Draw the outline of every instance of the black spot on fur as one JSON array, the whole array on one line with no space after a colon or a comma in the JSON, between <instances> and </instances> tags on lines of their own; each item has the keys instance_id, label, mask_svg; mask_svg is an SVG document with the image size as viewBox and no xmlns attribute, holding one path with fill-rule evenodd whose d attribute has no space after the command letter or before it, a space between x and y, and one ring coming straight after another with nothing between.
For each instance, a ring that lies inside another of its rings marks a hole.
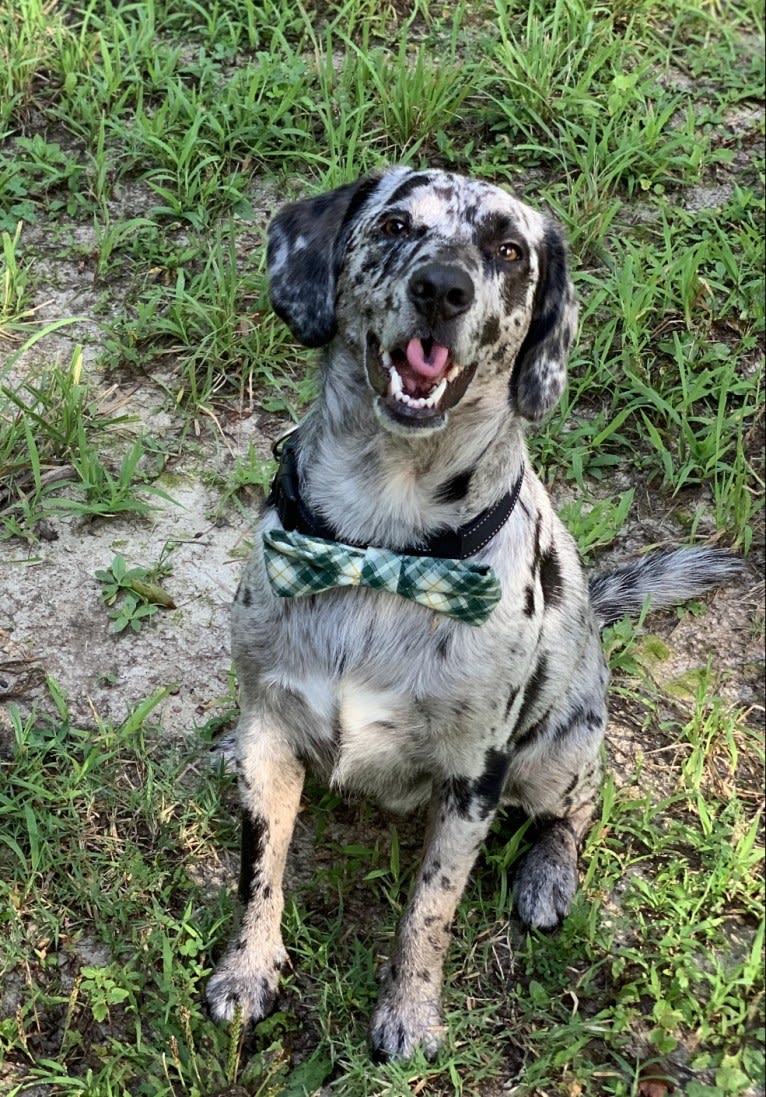
<instances>
[{"instance_id":1,"label":"black spot on fur","mask_svg":"<svg viewBox=\"0 0 766 1097\"><path fill-rule=\"evenodd\" d=\"M539 567L541 555L541 550L540 546L542 526L542 514L538 512L536 516L533 543L533 552L532 569L533 575L536 575Z\"/></svg>"},{"instance_id":2,"label":"black spot on fur","mask_svg":"<svg viewBox=\"0 0 766 1097\"><path fill-rule=\"evenodd\" d=\"M509 716L514 703L518 694L518 688L513 687L510 691L506 705L505 712L505 719L507 720Z\"/></svg>"},{"instance_id":3,"label":"black spot on fur","mask_svg":"<svg viewBox=\"0 0 766 1097\"><path fill-rule=\"evenodd\" d=\"M497 808L509 761L507 755L491 747L486 751L483 772L476 778L472 780L464 776L454 777L445 783L445 798L448 802L450 809L463 819L474 817L484 820Z\"/></svg>"},{"instance_id":4,"label":"black spot on fur","mask_svg":"<svg viewBox=\"0 0 766 1097\"><path fill-rule=\"evenodd\" d=\"M269 826L267 820L262 816L242 811L241 857L239 887L238 891L241 902L245 903L252 897L253 889L259 887L261 880L261 866L269 835Z\"/></svg>"},{"instance_id":5,"label":"black spot on fur","mask_svg":"<svg viewBox=\"0 0 766 1097\"><path fill-rule=\"evenodd\" d=\"M545 716L531 725L525 732L514 739L515 747L521 749L530 745L535 742L543 730L546 724L546 716Z\"/></svg>"},{"instance_id":6,"label":"black spot on fur","mask_svg":"<svg viewBox=\"0 0 766 1097\"><path fill-rule=\"evenodd\" d=\"M526 259L510 265L504 274L501 293L505 305L506 313L510 313L525 306L526 302L528 263Z\"/></svg>"},{"instance_id":7,"label":"black spot on fur","mask_svg":"<svg viewBox=\"0 0 766 1097\"><path fill-rule=\"evenodd\" d=\"M535 593L532 585L527 585L525 589L525 601L524 612L526 616L531 618L535 612Z\"/></svg>"},{"instance_id":8,"label":"black spot on fur","mask_svg":"<svg viewBox=\"0 0 766 1097\"><path fill-rule=\"evenodd\" d=\"M572 778L570 782L567 786L564 793L565 796L571 796L578 784L579 780L579 774L576 773Z\"/></svg>"},{"instance_id":9,"label":"black spot on fur","mask_svg":"<svg viewBox=\"0 0 766 1097\"><path fill-rule=\"evenodd\" d=\"M545 602L548 607L558 605L561 601L563 593L563 580L558 556L555 546L551 545L547 552L543 554L540 560L540 579Z\"/></svg>"},{"instance_id":10,"label":"black spot on fur","mask_svg":"<svg viewBox=\"0 0 766 1097\"><path fill-rule=\"evenodd\" d=\"M468 492L474 469L470 468L452 477L439 486L436 490L434 498L436 503L458 502L465 498Z\"/></svg>"},{"instance_id":11,"label":"black spot on fur","mask_svg":"<svg viewBox=\"0 0 766 1097\"><path fill-rule=\"evenodd\" d=\"M416 173L407 177L395 190L388 201L388 208L394 208L408 198L412 191L419 187L430 183L430 177L426 174L420 174Z\"/></svg>"},{"instance_id":12,"label":"black spot on fur","mask_svg":"<svg viewBox=\"0 0 766 1097\"><path fill-rule=\"evenodd\" d=\"M379 265L379 259L377 253L373 252L361 262L359 269L359 278L367 282L370 276L377 272ZM393 298L388 297L387 302L390 300L393 305Z\"/></svg>"},{"instance_id":13,"label":"black spot on fur","mask_svg":"<svg viewBox=\"0 0 766 1097\"><path fill-rule=\"evenodd\" d=\"M495 344L498 340L500 332L499 320L495 315L487 319L482 330L479 341L481 346L485 346Z\"/></svg>"},{"instance_id":14,"label":"black spot on fur","mask_svg":"<svg viewBox=\"0 0 766 1097\"><path fill-rule=\"evenodd\" d=\"M517 726L522 728L534 707L547 680L547 658L543 653L539 659L535 670L526 684L522 705L518 717Z\"/></svg>"},{"instance_id":15,"label":"black spot on fur","mask_svg":"<svg viewBox=\"0 0 766 1097\"><path fill-rule=\"evenodd\" d=\"M436 873L440 871L441 867L441 862L438 860L434 860L429 866L424 867L421 875L422 883L425 885L429 885L433 879Z\"/></svg>"},{"instance_id":16,"label":"black spot on fur","mask_svg":"<svg viewBox=\"0 0 766 1097\"><path fill-rule=\"evenodd\" d=\"M483 773L475 780L473 790L475 798L480 802L479 817L484 820L496 809L502 790L509 763L509 756L504 753L493 748L489 748L485 755L485 767Z\"/></svg>"},{"instance_id":17,"label":"black spot on fur","mask_svg":"<svg viewBox=\"0 0 766 1097\"><path fill-rule=\"evenodd\" d=\"M469 226L474 225L477 219L481 208L479 204L474 202L465 205L462 216L464 223Z\"/></svg>"},{"instance_id":18,"label":"black spot on fur","mask_svg":"<svg viewBox=\"0 0 766 1097\"><path fill-rule=\"evenodd\" d=\"M446 875L442 875L440 879L440 886L442 890L454 890L454 886L450 878Z\"/></svg>"},{"instance_id":19,"label":"black spot on fur","mask_svg":"<svg viewBox=\"0 0 766 1097\"><path fill-rule=\"evenodd\" d=\"M238 600L245 606L249 608L252 604L252 593L249 587L241 583L237 595Z\"/></svg>"},{"instance_id":20,"label":"black spot on fur","mask_svg":"<svg viewBox=\"0 0 766 1097\"><path fill-rule=\"evenodd\" d=\"M445 799L450 809L455 812L462 818L467 818L470 813L472 798L471 782L467 777L457 776L449 779L445 786Z\"/></svg>"},{"instance_id":21,"label":"black spot on fur","mask_svg":"<svg viewBox=\"0 0 766 1097\"><path fill-rule=\"evenodd\" d=\"M440 658L444 659L447 657L451 645L452 637L450 633L445 633L440 636L437 642L437 653Z\"/></svg>"},{"instance_id":22,"label":"black spot on fur","mask_svg":"<svg viewBox=\"0 0 766 1097\"><path fill-rule=\"evenodd\" d=\"M581 706L576 706L567 716L565 720L561 721L555 728L553 732L553 738L558 741L564 739L572 729L585 727L591 733L603 731L604 721L604 715L592 709L585 709Z\"/></svg>"}]
</instances>

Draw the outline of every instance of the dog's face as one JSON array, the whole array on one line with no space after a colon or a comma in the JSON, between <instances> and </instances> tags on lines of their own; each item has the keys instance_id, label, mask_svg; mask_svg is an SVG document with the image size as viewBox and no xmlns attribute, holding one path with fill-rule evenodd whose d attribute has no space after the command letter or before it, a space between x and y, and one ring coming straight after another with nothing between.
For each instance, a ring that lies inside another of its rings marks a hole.
<instances>
[{"instance_id":1,"label":"dog's face","mask_svg":"<svg viewBox=\"0 0 766 1097\"><path fill-rule=\"evenodd\" d=\"M567 355L576 324L576 307L567 269L565 245L559 229L535 211L491 184L443 172L397 168L326 194L287 206L270 226L268 255L273 306L304 345L321 346L339 337L364 367L378 415L385 426L399 433L430 433L443 427L475 377L508 377L511 407L526 418L538 419L553 407L564 387Z\"/></svg>"}]
</instances>

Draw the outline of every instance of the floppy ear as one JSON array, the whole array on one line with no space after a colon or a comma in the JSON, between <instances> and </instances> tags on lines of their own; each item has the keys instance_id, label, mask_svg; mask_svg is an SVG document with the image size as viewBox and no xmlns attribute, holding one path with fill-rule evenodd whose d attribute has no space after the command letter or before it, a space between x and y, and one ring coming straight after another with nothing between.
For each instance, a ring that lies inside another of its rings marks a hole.
<instances>
[{"instance_id":1,"label":"floppy ear","mask_svg":"<svg viewBox=\"0 0 766 1097\"><path fill-rule=\"evenodd\" d=\"M343 259L349 230L355 216L378 182L378 177L365 177L328 193L287 205L278 213L269 226L267 256L270 281L270 298L274 310L301 343L309 347L323 346L330 341L336 330L335 307L336 283Z\"/></svg>"},{"instance_id":2,"label":"floppy ear","mask_svg":"<svg viewBox=\"0 0 766 1097\"><path fill-rule=\"evenodd\" d=\"M511 402L515 410L527 419L538 420L552 409L562 394L566 380L566 367L569 349L577 326L577 306L574 289L569 278L565 240L560 228L548 222L539 249L540 276L535 293L532 321L515 361L510 383Z\"/></svg>"}]
</instances>

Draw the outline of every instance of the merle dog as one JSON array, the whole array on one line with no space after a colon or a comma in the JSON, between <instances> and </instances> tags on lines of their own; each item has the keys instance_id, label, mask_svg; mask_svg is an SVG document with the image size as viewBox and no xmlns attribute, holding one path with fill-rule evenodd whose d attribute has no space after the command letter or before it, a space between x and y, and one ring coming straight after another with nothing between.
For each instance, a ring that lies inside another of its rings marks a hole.
<instances>
[{"instance_id":1,"label":"merle dog","mask_svg":"<svg viewBox=\"0 0 766 1097\"><path fill-rule=\"evenodd\" d=\"M733 574L739 565L733 556L703 547L652 553L588 583L575 546L528 461L524 425L545 415L560 397L577 314L561 229L496 186L436 170L415 171L399 167L284 208L271 224L268 251L272 305L302 345L323 348L320 394L296 434L289 438L233 608L233 650L241 691L241 720L229 747L238 771L244 818L241 927L206 988L212 1016L262 1019L272 1006L286 954L281 937L282 877L307 765L349 794L368 796L397 813L427 804L428 824L422 862L381 983L371 1029L373 1052L384 1059L436 1052L444 1036L440 987L453 914L499 805L514 805L537 820L536 839L514 877L515 910L532 927L554 927L567 913L578 883L578 852L598 794L608 675L598 635L603 624L640 609L649 595L657 605L693 596ZM279 552L283 531L356 553L356 579L371 559L387 568L436 567L439 582L466 567L494 584L496 604L479 621L438 607L412 599L401 576L383 590L357 584L285 591L267 568L267 548Z\"/></svg>"}]
</instances>

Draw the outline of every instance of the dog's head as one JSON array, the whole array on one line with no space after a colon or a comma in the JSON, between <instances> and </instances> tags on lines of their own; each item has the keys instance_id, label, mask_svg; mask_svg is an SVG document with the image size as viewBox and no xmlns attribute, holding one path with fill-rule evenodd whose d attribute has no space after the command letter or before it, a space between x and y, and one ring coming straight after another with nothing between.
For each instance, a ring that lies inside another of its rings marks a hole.
<instances>
[{"instance_id":1,"label":"dog's head","mask_svg":"<svg viewBox=\"0 0 766 1097\"><path fill-rule=\"evenodd\" d=\"M430 432L445 425L449 411L461 401L475 375L509 376L509 398L514 411L531 420L539 419L553 407L563 391L569 347L576 328L577 308L567 268L566 247L559 227L497 186L440 171L416 171L400 167L283 208L270 225L268 253L272 305L299 341L308 346L323 346L338 337L364 365L381 421L393 430Z\"/></svg>"}]
</instances>

